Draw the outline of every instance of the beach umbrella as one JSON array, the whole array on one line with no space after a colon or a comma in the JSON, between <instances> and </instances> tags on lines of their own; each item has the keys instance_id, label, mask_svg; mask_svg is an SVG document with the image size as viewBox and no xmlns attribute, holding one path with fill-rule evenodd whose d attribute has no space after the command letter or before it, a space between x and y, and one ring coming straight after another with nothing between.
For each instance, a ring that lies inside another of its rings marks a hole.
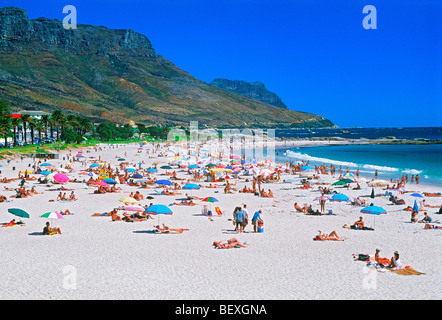
<instances>
[{"instance_id":1,"label":"beach umbrella","mask_svg":"<svg viewBox=\"0 0 442 320\"><path fill-rule=\"evenodd\" d=\"M332 184L333 186L346 185L349 183L342 180L338 180L340 181L337 181Z\"/></svg>"},{"instance_id":2,"label":"beach umbrella","mask_svg":"<svg viewBox=\"0 0 442 320\"><path fill-rule=\"evenodd\" d=\"M167 165L159 167L162 169L172 169L172 167Z\"/></svg>"},{"instance_id":3,"label":"beach umbrella","mask_svg":"<svg viewBox=\"0 0 442 320\"><path fill-rule=\"evenodd\" d=\"M96 163L94 163L90 165L91 168L98 167L100 167L100 165Z\"/></svg>"},{"instance_id":4,"label":"beach umbrella","mask_svg":"<svg viewBox=\"0 0 442 320\"><path fill-rule=\"evenodd\" d=\"M40 174L44 175L48 175L52 173L48 171L41 171Z\"/></svg>"},{"instance_id":5,"label":"beach umbrella","mask_svg":"<svg viewBox=\"0 0 442 320\"><path fill-rule=\"evenodd\" d=\"M58 212L47 212L40 216L40 217L44 218L53 219L63 219L63 216Z\"/></svg>"},{"instance_id":6,"label":"beach umbrella","mask_svg":"<svg viewBox=\"0 0 442 320\"><path fill-rule=\"evenodd\" d=\"M169 180L157 180L155 183L159 185L174 185L172 184L174 183Z\"/></svg>"},{"instance_id":7,"label":"beach umbrella","mask_svg":"<svg viewBox=\"0 0 442 320\"><path fill-rule=\"evenodd\" d=\"M374 215L374 222L373 229L375 226L375 216L378 215L382 214L386 214L387 212L384 208L376 206L369 206L364 208L359 212L363 213L370 214Z\"/></svg>"},{"instance_id":8,"label":"beach umbrella","mask_svg":"<svg viewBox=\"0 0 442 320\"><path fill-rule=\"evenodd\" d=\"M128 167L127 169L126 167L126 171L131 172L136 172L136 168L132 167Z\"/></svg>"},{"instance_id":9,"label":"beach umbrella","mask_svg":"<svg viewBox=\"0 0 442 320\"><path fill-rule=\"evenodd\" d=\"M145 211L145 208L141 207L142 206L132 205L127 205L129 206L124 206L123 209L129 211L135 211L140 212Z\"/></svg>"},{"instance_id":10,"label":"beach umbrella","mask_svg":"<svg viewBox=\"0 0 442 320\"><path fill-rule=\"evenodd\" d=\"M21 209L15 208L10 208L9 207L8 212L16 216L23 218L29 218L29 214L25 211Z\"/></svg>"},{"instance_id":11,"label":"beach umbrella","mask_svg":"<svg viewBox=\"0 0 442 320\"><path fill-rule=\"evenodd\" d=\"M69 177L66 175L62 173L58 173L53 176L54 181L58 182L59 183L65 183L69 181Z\"/></svg>"},{"instance_id":12,"label":"beach umbrella","mask_svg":"<svg viewBox=\"0 0 442 320\"><path fill-rule=\"evenodd\" d=\"M417 198L424 198L424 196L418 193L413 193L409 195Z\"/></svg>"},{"instance_id":13,"label":"beach umbrella","mask_svg":"<svg viewBox=\"0 0 442 320\"><path fill-rule=\"evenodd\" d=\"M94 185L97 186L109 187L109 184L108 184L102 180L100 181L94 182Z\"/></svg>"},{"instance_id":14,"label":"beach umbrella","mask_svg":"<svg viewBox=\"0 0 442 320\"><path fill-rule=\"evenodd\" d=\"M307 166L303 166L302 165L301 170L305 171L314 170L314 168L310 166L306 165Z\"/></svg>"},{"instance_id":15,"label":"beach umbrella","mask_svg":"<svg viewBox=\"0 0 442 320\"><path fill-rule=\"evenodd\" d=\"M195 189L200 189L200 187L196 184L195 184L190 183L185 185L181 188L188 190Z\"/></svg>"},{"instance_id":16,"label":"beach umbrella","mask_svg":"<svg viewBox=\"0 0 442 320\"><path fill-rule=\"evenodd\" d=\"M32 172L28 170L23 170L25 171L22 171L19 173L32 174Z\"/></svg>"},{"instance_id":17,"label":"beach umbrella","mask_svg":"<svg viewBox=\"0 0 442 320\"><path fill-rule=\"evenodd\" d=\"M199 166L194 164L190 165L187 167L190 169L194 169L199 168Z\"/></svg>"},{"instance_id":18,"label":"beach umbrella","mask_svg":"<svg viewBox=\"0 0 442 320\"><path fill-rule=\"evenodd\" d=\"M345 175L342 176L345 178L353 178L354 176L354 174L352 173L347 172Z\"/></svg>"},{"instance_id":19,"label":"beach umbrella","mask_svg":"<svg viewBox=\"0 0 442 320\"><path fill-rule=\"evenodd\" d=\"M109 178L107 178L102 180L101 181L108 184L117 184L117 181L115 179Z\"/></svg>"},{"instance_id":20,"label":"beach umbrella","mask_svg":"<svg viewBox=\"0 0 442 320\"><path fill-rule=\"evenodd\" d=\"M164 205L158 204L154 205L153 205L145 209L145 212L148 214L153 214L157 215L162 214L171 215L173 214L172 210L168 207ZM159 224L159 215L158 217L158 226Z\"/></svg>"},{"instance_id":21,"label":"beach umbrella","mask_svg":"<svg viewBox=\"0 0 442 320\"><path fill-rule=\"evenodd\" d=\"M120 198L119 201L120 202L121 202L128 204L133 204L137 202L137 200L131 197L122 197L124 198Z\"/></svg>"},{"instance_id":22,"label":"beach umbrella","mask_svg":"<svg viewBox=\"0 0 442 320\"><path fill-rule=\"evenodd\" d=\"M211 163L210 163L205 166L206 167L208 168L216 166L215 164Z\"/></svg>"},{"instance_id":23,"label":"beach umbrella","mask_svg":"<svg viewBox=\"0 0 442 320\"><path fill-rule=\"evenodd\" d=\"M215 202L219 202L216 198L212 197L207 197L202 200L200 201L207 202L211 202L211 203Z\"/></svg>"},{"instance_id":24,"label":"beach umbrella","mask_svg":"<svg viewBox=\"0 0 442 320\"><path fill-rule=\"evenodd\" d=\"M141 178L144 177L140 174L134 174L130 177L134 178L139 179L137 178Z\"/></svg>"},{"instance_id":25,"label":"beach umbrella","mask_svg":"<svg viewBox=\"0 0 442 320\"><path fill-rule=\"evenodd\" d=\"M52 164L48 163L42 163L44 164L40 164L40 166L52 166Z\"/></svg>"},{"instance_id":26,"label":"beach umbrella","mask_svg":"<svg viewBox=\"0 0 442 320\"><path fill-rule=\"evenodd\" d=\"M346 201L350 198L349 197L343 194L337 194L333 195L331 199L334 201L343 202L341 201Z\"/></svg>"},{"instance_id":27,"label":"beach umbrella","mask_svg":"<svg viewBox=\"0 0 442 320\"><path fill-rule=\"evenodd\" d=\"M419 212L419 210L416 199L414 202L413 210L417 212L418 214Z\"/></svg>"},{"instance_id":28,"label":"beach umbrella","mask_svg":"<svg viewBox=\"0 0 442 320\"><path fill-rule=\"evenodd\" d=\"M375 197L375 193L374 188L372 188L372 192L371 193L370 198L374 199Z\"/></svg>"},{"instance_id":29,"label":"beach umbrella","mask_svg":"<svg viewBox=\"0 0 442 320\"><path fill-rule=\"evenodd\" d=\"M153 168L150 168L145 171L149 173L155 173L159 171Z\"/></svg>"},{"instance_id":30,"label":"beach umbrella","mask_svg":"<svg viewBox=\"0 0 442 320\"><path fill-rule=\"evenodd\" d=\"M127 159L121 158L119 158L118 161L125 161Z\"/></svg>"}]
</instances>

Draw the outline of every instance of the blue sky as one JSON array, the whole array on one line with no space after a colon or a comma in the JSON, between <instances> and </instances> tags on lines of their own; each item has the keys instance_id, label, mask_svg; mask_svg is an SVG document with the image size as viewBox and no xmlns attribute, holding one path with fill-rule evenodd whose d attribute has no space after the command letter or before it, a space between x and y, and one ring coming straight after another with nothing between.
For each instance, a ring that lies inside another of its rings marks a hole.
<instances>
[{"instance_id":1,"label":"blue sky","mask_svg":"<svg viewBox=\"0 0 442 320\"><path fill-rule=\"evenodd\" d=\"M158 53L199 79L208 82L220 77L234 80L263 81L268 89L278 94L290 109L315 113L329 119L339 126L381 127L442 126L442 0L391 0L387 1L357 0L303 0L114 0L58 0L34 1L11 0L0 2L2 6L18 6L26 9L30 19L41 17L64 19L62 10L65 5L74 5L77 9L78 23L104 26L119 29L132 29L147 36ZM375 5L377 12L377 30L365 30L361 22L366 15L361 11L365 5Z\"/></svg>"}]
</instances>

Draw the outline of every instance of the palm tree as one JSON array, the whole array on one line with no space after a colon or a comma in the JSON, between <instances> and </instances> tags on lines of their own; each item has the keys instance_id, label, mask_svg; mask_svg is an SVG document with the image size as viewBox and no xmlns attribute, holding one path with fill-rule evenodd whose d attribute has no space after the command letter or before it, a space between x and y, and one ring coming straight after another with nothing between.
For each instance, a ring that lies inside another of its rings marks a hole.
<instances>
[{"instance_id":1,"label":"palm tree","mask_svg":"<svg viewBox=\"0 0 442 320\"><path fill-rule=\"evenodd\" d=\"M4 147L8 147L7 138L10 132L11 126L12 128L11 122L11 118L9 104L6 100L0 100L0 136L4 137L5 141Z\"/></svg>"},{"instance_id":2,"label":"palm tree","mask_svg":"<svg viewBox=\"0 0 442 320\"><path fill-rule=\"evenodd\" d=\"M19 118L12 118L11 120L11 124L13 128L13 146L16 147L17 145L17 128L20 127L21 121L21 119Z\"/></svg>"},{"instance_id":3,"label":"palm tree","mask_svg":"<svg viewBox=\"0 0 442 320\"><path fill-rule=\"evenodd\" d=\"M45 129L45 126L43 120L41 119L36 121L36 128L35 128L38 132L38 143L41 144L41 135L42 131L46 130Z\"/></svg>"},{"instance_id":4,"label":"palm tree","mask_svg":"<svg viewBox=\"0 0 442 320\"><path fill-rule=\"evenodd\" d=\"M28 119L28 123L31 133L31 145L35 144L34 143L34 131L36 127L36 119L35 119L31 117L31 118Z\"/></svg>"},{"instance_id":5,"label":"palm tree","mask_svg":"<svg viewBox=\"0 0 442 320\"><path fill-rule=\"evenodd\" d=\"M28 122L31 117L29 114L22 114L21 117L21 121L23 125L23 134L24 146L28 145L27 144L27 124Z\"/></svg>"},{"instance_id":6,"label":"palm tree","mask_svg":"<svg viewBox=\"0 0 442 320\"><path fill-rule=\"evenodd\" d=\"M62 131L65 124L65 117L61 110L54 110L51 116L57 128L57 138L56 140L58 141L60 137L60 126Z\"/></svg>"},{"instance_id":7,"label":"palm tree","mask_svg":"<svg viewBox=\"0 0 442 320\"><path fill-rule=\"evenodd\" d=\"M50 119L49 115L42 115L40 120L44 128L45 135L45 139L49 138L48 137L48 133L47 133L49 125L49 119Z\"/></svg>"},{"instance_id":8,"label":"palm tree","mask_svg":"<svg viewBox=\"0 0 442 320\"><path fill-rule=\"evenodd\" d=\"M11 123L11 119L10 115L0 115L0 136L4 137L4 147L6 148L8 145L7 139L10 132L11 127L12 127Z\"/></svg>"}]
</instances>

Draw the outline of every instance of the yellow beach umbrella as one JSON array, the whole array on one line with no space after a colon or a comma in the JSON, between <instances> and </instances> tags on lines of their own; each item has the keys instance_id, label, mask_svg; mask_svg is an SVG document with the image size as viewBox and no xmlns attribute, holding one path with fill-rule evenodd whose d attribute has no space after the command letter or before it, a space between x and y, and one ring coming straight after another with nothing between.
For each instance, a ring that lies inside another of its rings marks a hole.
<instances>
[{"instance_id":1,"label":"yellow beach umbrella","mask_svg":"<svg viewBox=\"0 0 442 320\"><path fill-rule=\"evenodd\" d=\"M124 203L133 204L137 202L137 200L131 197L124 197L120 199L119 200L119 201Z\"/></svg>"},{"instance_id":2,"label":"yellow beach umbrella","mask_svg":"<svg viewBox=\"0 0 442 320\"><path fill-rule=\"evenodd\" d=\"M32 174L32 172L28 170L25 170L20 172L21 173L26 173L24 174L28 173L26 174Z\"/></svg>"}]
</instances>

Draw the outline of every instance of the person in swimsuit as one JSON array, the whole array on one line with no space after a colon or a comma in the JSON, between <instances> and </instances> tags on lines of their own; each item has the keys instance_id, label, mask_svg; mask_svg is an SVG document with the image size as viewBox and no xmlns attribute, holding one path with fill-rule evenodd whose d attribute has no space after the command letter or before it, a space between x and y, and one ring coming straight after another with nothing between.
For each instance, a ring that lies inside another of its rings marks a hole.
<instances>
[{"instance_id":1,"label":"person in swimsuit","mask_svg":"<svg viewBox=\"0 0 442 320\"><path fill-rule=\"evenodd\" d=\"M213 245L218 248L222 248L226 249L230 248L234 248L237 246L245 248L248 247L238 241L236 238L232 238L230 239L217 242L213 242Z\"/></svg>"}]
</instances>

